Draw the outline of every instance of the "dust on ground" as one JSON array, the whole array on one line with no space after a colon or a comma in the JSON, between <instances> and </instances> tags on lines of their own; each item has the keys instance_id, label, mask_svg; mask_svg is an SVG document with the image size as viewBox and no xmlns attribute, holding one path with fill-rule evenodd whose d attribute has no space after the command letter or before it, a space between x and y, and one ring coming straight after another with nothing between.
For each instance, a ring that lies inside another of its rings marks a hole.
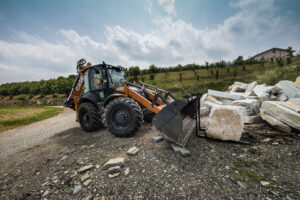
<instances>
[{"instance_id":1,"label":"dust on ground","mask_svg":"<svg viewBox=\"0 0 300 200\"><path fill-rule=\"evenodd\" d=\"M135 136L127 138L116 138L105 130L88 133L84 132L78 127L71 128L53 135L47 142L26 149L1 160L0 177L0 199L41 199L43 194L47 194L44 198L51 199L81 199L90 195L94 198L117 199L264 199L268 198L275 199L300 199L300 171L299 167L300 149L300 136L294 133L283 136L281 132L274 130L265 123L246 126L243 140L250 141L250 145L219 141L198 137L193 134L186 147L192 152L190 157L183 157L173 151L168 143L164 141L158 143L152 142L152 137L160 134L149 124L144 124ZM126 161L121 174L114 178L109 178L102 167L109 159L121 156L125 157ZM92 163L93 167L89 172L92 181L88 186L84 186L80 180L82 174L76 172L79 168ZM127 156L126 152L131 146L138 146L140 150L136 156ZM73 194L74 187L79 184L83 187L77 194ZM129 173L126 177L124 171L129 167Z\"/></svg>"}]
</instances>

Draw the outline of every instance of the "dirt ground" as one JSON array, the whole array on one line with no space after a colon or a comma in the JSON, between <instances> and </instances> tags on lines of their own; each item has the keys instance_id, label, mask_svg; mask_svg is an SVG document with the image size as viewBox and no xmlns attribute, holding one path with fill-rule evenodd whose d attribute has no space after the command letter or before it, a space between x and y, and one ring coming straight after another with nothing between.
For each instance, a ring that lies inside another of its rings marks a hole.
<instances>
[{"instance_id":1,"label":"dirt ground","mask_svg":"<svg viewBox=\"0 0 300 200\"><path fill-rule=\"evenodd\" d=\"M133 137L127 138L116 138L105 130L88 133L84 132L77 126L55 134L49 139L39 144L25 149L1 159L0 164L0 199L82 199L89 196L93 199L300 199L300 138L299 133L286 135L274 130L264 123L246 126L243 140L251 141L249 145L212 140L192 135L187 147L191 152L191 156L183 157L179 154L174 152L168 143L164 141L158 143L152 142L152 137L160 134L149 124L144 124L137 134ZM125 157L125 164L120 175L114 178L109 178L102 167L110 158ZM83 174L77 172L79 168L92 163L93 168L88 171L92 182L88 186L84 186L80 179ZM127 156L126 152L132 145L141 148L136 156ZM73 195L75 185L82 185L82 190ZM129 167L129 174L125 176L124 171ZM261 141L269 137L270 141Z\"/></svg>"}]
</instances>

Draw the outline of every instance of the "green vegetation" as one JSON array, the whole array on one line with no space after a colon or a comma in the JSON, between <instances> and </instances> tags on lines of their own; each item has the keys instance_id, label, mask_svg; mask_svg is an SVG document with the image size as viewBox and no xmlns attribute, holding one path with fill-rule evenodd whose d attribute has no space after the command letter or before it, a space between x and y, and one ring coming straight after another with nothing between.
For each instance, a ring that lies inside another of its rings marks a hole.
<instances>
[{"instance_id":1,"label":"green vegetation","mask_svg":"<svg viewBox=\"0 0 300 200\"><path fill-rule=\"evenodd\" d=\"M150 65L148 69L141 69L137 66L129 67L131 68L125 70L127 78L130 82L136 82L141 81L146 83L155 85L160 88L170 91L178 98L188 94L198 92L205 93L209 89L224 91L235 81L245 82L248 83L257 80L260 84L265 83L272 86L282 79L294 81L296 77L300 75L300 55L294 56L292 48L289 48L290 54L287 58L280 58L272 59L269 61L262 59L258 61L251 58L244 60L242 56L239 56L231 62L226 62L222 60L218 62L212 63L205 62L205 65L189 64L184 66L180 65L168 67L158 67L154 65ZM71 90L72 85L75 79L75 75L71 75L68 77L59 77L56 79L45 80L29 82L9 83L0 85L0 96L13 96L26 94L32 96L40 95L41 98L47 95L60 94L68 95ZM24 96L19 96L17 100L29 100Z\"/></svg>"},{"instance_id":2,"label":"green vegetation","mask_svg":"<svg viewBox=\"0 0 300 200\"><path fill-rule=\"evenodd\" d=\"M0 120L0 132L1 132L14 128L32 123L38 121L46 119L56 115L62 112L63 108L54 107L46 106L30 106L26 107L0 107ZM26 111L27 111L33 114L26 115ZM9 119L4 118L9 115ZM39 112L35 112L35 110L39 110Z\"/></svg>"}]
</instances>

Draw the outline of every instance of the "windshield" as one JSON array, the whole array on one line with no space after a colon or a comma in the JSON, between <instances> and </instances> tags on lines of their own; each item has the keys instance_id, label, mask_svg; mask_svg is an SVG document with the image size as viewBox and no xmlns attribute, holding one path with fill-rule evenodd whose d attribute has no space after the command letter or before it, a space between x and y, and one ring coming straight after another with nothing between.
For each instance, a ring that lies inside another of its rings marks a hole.
<instances>
[{"instance_id":1,"label":"windshield","mask_svg":"<svg viewBox=\"0 0 300 200\"><path fill-rule=\"evenodd\" d=\"M118 86L122 85L122 84L121 80L125 80L125 76L124 78L125 74L124 71L117 71L113 69L108 69L108 73L109 73L111 77L109 78L111 83L111 87Z\"/></svg>"}]
</instances>

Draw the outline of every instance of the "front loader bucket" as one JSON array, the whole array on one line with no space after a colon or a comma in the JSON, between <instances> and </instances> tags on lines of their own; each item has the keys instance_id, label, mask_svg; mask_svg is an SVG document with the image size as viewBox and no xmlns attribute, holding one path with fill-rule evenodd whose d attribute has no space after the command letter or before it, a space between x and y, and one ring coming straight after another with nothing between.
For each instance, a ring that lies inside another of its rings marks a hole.
<instances>
[{"instance_id":1,"label":"front loader bucket","mask_svg":"<svg viewBox=\"0 0 300 200\"><path fill-rule=\"evenodd\" d=\"M163 133L166 139L179 145L183 147L186 145L191 134L195 129L196 125L196 121L197 109L199 109L199 103L199 95L194 95L180 100L176 100L169 104L164 107L159 113L155 115L152 121L156 128Z\"/></svg>"}]
</instances>

